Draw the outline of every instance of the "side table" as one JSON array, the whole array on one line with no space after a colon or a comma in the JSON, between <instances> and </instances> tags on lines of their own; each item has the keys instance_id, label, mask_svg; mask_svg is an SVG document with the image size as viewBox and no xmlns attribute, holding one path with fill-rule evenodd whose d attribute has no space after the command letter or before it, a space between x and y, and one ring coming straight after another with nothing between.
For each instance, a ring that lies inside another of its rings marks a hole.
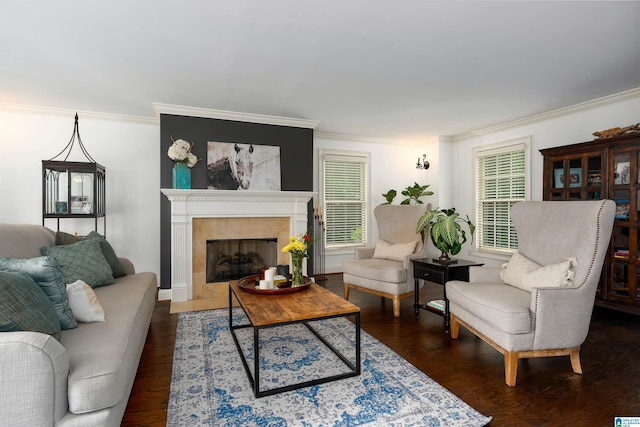
<instances>
[{"instance_id":1,"label":"side table","mask_svg":"<svg viewBox=\"0 0 640 427\"><path fill-rule=\"evenodd\" d=\"M450 332L449 304L446 295L446 289L445 285L447 281L456 280L469 281L469 267L474 266L481 266L484 264L456 258L456 262L447 264L437 262L430 258L412 259L415 284L414 302L415 316L419 319L419 309L423 309L444 317L445 334ZM419 304L419 280L421 279L443 285L443 289L444 307L439 307L433 303Z\"/></svg>"}]
</instances>

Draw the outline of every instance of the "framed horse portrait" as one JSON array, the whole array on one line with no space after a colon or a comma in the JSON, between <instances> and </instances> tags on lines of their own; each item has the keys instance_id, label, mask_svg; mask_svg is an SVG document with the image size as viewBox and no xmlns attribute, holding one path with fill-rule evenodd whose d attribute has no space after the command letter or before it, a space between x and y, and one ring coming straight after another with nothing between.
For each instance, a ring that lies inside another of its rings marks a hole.
<instances>
[{"instance_id":1,"label":"framed horse portrait","mask_svg":"<svg viewBox=\"0 0 640 427\"><path fill-rule=\"evenodd\" d=\"M207 147L207 163L208 189L223 190L277 191L281 191L280 151L280 147L276 146L258 145L242 143L214 142L209 141Z\"/></svg>"}]
</instances>

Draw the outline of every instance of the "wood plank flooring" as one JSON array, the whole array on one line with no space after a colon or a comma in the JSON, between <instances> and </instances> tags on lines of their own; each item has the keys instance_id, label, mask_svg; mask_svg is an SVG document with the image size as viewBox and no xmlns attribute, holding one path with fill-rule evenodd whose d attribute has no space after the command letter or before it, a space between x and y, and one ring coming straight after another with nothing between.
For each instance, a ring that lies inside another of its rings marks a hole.
<instances>
[{"instance_id":1,"label":"wood plank flooring","mask_svg":"<svg viewBox=\"0 0 640 427\"><path fill-rule=\"evenodd\" d=\"M581 356L583 375L573 374L568 357L520 360L516 387L507 387L504 382L504 367L502 355L461 327L459 340L453 341L443 333L443 319L424 310L417 321L413 314L413 299L402 300L400 318L393 319L391 301L353 290L349 300L361 308L363 329L375 337L480 412L495 417L490 426L613 426L614 416L640 416L640 317L595 308L588 338L582 347ZM169 313L169 302L157 302L148 336L122 426L165 426L169 395L174 342L178 315ZM342 274L331 274L322 285L342 296ZM441 298L442 286L428 283L422 291L423 300Z\"/></svg>"}]
</instances>

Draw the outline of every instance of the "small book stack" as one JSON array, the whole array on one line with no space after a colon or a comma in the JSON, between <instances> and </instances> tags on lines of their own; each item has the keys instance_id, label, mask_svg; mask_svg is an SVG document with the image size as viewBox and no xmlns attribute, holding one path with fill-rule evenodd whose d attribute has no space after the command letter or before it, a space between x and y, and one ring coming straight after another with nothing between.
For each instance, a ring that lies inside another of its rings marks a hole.
<instances>
[{"instance_id":1,"label":"small book stack","mask_svg":"<svg viewBox=\"0 0 640 427\"><path fill-rule=\"evenodd\" d=\"M427 306L437 310L443 311L444 313L445 309L445 301L443 300L432 300L427 303Z\"/></svg>"}]
</instances>

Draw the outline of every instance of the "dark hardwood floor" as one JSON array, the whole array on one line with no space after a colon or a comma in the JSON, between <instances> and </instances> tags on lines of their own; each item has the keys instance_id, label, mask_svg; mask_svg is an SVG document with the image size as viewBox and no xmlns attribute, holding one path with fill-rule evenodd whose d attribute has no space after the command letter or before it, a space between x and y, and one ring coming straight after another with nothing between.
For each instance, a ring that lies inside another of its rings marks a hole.
<instances>
[{"instance_id":1,"label":"dark hardwood floor","mask_svg":"<svg viewBox=\"0 0 640 427\"><path fill-rule=\"evenodd\" d=\"M393 319L391 301L382 302L379 297L352 290L350 300L362 309L362 328L483 414L493 416L492 426L614 426L614 416L640 416L640 317L595 308L588 338L582 347L581 356L584 375L573 374L568 357L520 360L516 386L512 388L505 385L502 355L461 327L459 340L453 342L443 331L443 319L424 310L416 321L413 312L413 299L403 299L400 318ZM123 426L165 426L169 394L177 314L169 314L169 302L157 302L143 355L123 422ZM342 296L342 274L331 274L322 285ZM428 283L423 290L423 299L441 298L442 286Z\"/></svg>"}]
</instances>

